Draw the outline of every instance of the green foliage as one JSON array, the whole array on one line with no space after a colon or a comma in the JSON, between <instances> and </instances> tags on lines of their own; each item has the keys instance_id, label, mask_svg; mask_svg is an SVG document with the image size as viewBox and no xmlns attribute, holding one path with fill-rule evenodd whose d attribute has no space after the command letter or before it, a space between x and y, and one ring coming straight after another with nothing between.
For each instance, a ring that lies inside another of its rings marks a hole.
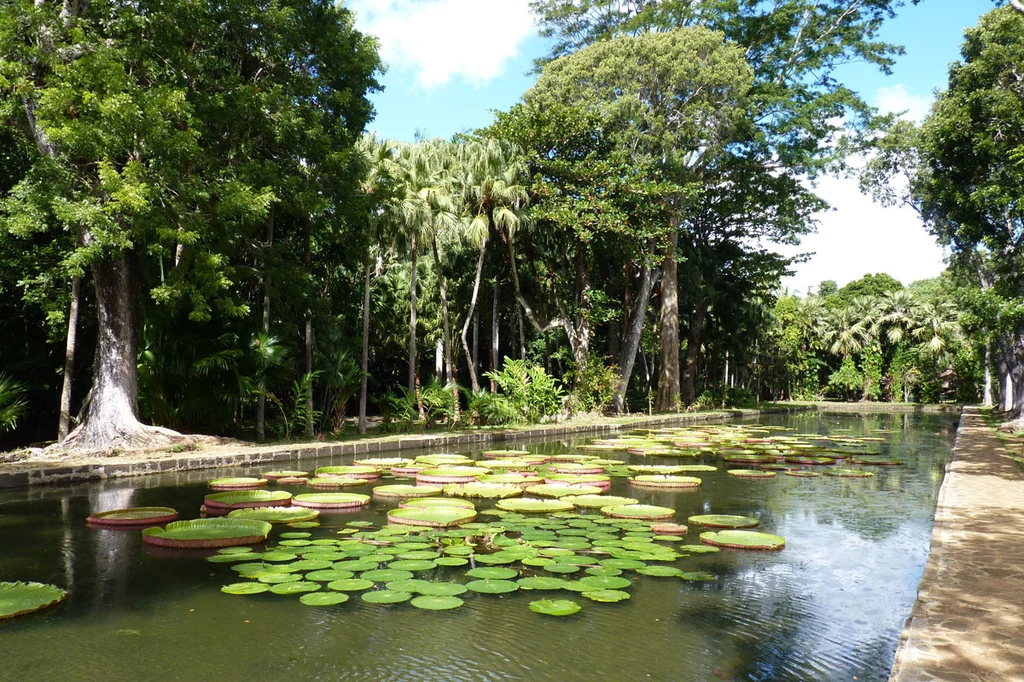
<instances>
[{"instance_id":1,"label":"green foliage","mask_svg":"<svg viewBox=\"0 0 1024 682\"><path fill-rule=\"evenodd\" d=\"M18 420L28 412L29 405L24 398L25 390L23 386L6 375L0 372L0 432L12 430L17 427Z\"/></svg>"},{"instance_id":2,"label":"green foliage","mask_svg":"<svg viewBox=\"0 0 1024 682\"><path fill-rule=\"evenodd\" d=\"M832 373L828 379L828 390L831 395L845 400L852 400L857 398L864 385L864 377L851 357L846 357L837 371Z\"/></svg>"},{"instance_id":3,"label":"green foliage","mask_svg":"<svg viewBox=\"0 0 1024 682\"><path fill-rule=\"evenodd\" d=\"M882 395L882 378L883 360L880 349L875 343L866 348L864 352L863 367L864 373L863 396L864 399L876 401L880 399Z\"/></svg>"},{"instance_id":4,"label":"green foliage","mask_svg":"<svg viewBox=\"0 0 1024 682\"><path fill-rule=\"evenodd\" d=\"M545 372L541 366L530 366L524 361L505 357L502 369L485 373L484 376L494 381L500 389L505 401L495 399L479 406L483 411L481 417L491 416L508 420L498 423L537 423L558 413L562 408L562 403L565 393L556 380Z\"/></svg>"},{"instance_id":5,"label":"green foliage","mask_svg":"<svg viewBox=\"0 0 1024 682\"><path fill-rule=\"evenodd\" d=\"M567 405L572 412L590 413L595 412L603 412L611 403L614 397L619 368L613 364L608 364L600 358L592 355L581 369L577 368L566 373L563 380L573 387L569 393Z\"/></svg>"}]
</instances>

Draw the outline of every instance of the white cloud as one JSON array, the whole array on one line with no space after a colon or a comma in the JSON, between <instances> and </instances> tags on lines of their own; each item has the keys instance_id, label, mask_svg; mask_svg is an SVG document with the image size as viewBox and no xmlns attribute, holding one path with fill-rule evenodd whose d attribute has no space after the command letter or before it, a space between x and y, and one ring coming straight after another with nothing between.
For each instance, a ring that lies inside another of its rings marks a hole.
<instances>
[{"instance_id":1,"label":"white cloud","mask_svg":"<svg viewBox=\"0 0 1024 682\"><path fill-rule=\"evenodd\" d=\"M809 261L795 266L795 275L782 282L791 290L806 294L823 280L832 279L842 286L869 273L886 273L907 284L913 281L938 276L944 268L944 250L938 246L933 236L926 231L916 213L910 207L883 207L860 192L857 178L821 178L815 189L816 193L831 204L834 209L817 215L820 224L817 233L807 236L799 247L777 247L786 255L815 252Z\"/></svg>"},{"instance_id":2,"label":"white cloud","mask_svg":"<svg viewBox=\"0 0 1024 682\"><path fill-rule=\"evenodd\" d=\"M350 0L347 4L356 14L356 26L360 31L379 37L381 55L391 68L414 71L418 84L424 88L432 88L446 84L454 78L461 78L473 84L481 85L503 74L508 61L516 56L521 43L536 33L533 16L529 9L529 0Z\"/></svg>"},{"instance_id":3,"label":"white cloud","mask_svg":"<svg viewBox=\"0 0 1024 682\"><path fill-rule=\"evenodd\" d=\"M892 86L878 89L875 96L875 105L884 113L902 113L902 116L916 123L921 123L926 117L934 100L932 95L923 96L911 94L903 83L898 83Z\"/></svg>"}]
</instances>

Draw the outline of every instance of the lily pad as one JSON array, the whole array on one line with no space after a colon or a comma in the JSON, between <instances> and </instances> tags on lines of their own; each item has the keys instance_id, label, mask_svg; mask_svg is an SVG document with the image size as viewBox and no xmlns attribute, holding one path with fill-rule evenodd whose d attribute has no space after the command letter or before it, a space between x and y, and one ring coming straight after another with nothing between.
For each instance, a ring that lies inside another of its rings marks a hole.
<instances>
[{"instance_id":1,"label":"lily pad","mask_svg":"<svg viewBox=\"0 0 1024 682\"><path fill-rule=\"evenodd\" d=\"M798 470L794 471L786 471L785 475L793 477L806 478L816 477L820 477L820 474L817 472L805 470ZM826 471L827 474L834 475L833 470Z\"/></svg>"},{"instance_id":2,"label":"lily pad","mask_svg":"<svg viewBox=\"0 0 1024 682\"><path fill-rule=\"evenodd\" d=\"M268 486L268 479L249 477L232 477L230 478L220 478L209 481L210 488L214 490L239 490L256 489Z\"/></svg>"},{"instance_id":3,"label":"lily pad","mask_svg":"<svg viewBox=\"0 0 1024 682\"><path fill-rule=\"evenodd\" d=\"M413 577L413 573L407 570L390 569L376 569L364 572L360 574L361 579L370 580L374 582L388 582L400 580L409 579Z\"/></svg>"},{"instance_id":4,"label":"lily pad","mask_svg":"<svg viewBox=\"0 0 1024 682\"><path fill-rule=\"evenodd\" d=\"M419 594L429 596L456 596L464 593L468 590L466 586L458 583L450 582L436 582L424 581L424 584L420 585L417 591Z\"/></svg>"},{"instance_id":5,"label":"lily pad","mask_svg":"<svg viewBox=\"0 0 1024 682\"><path fill-rule=\"evenodd\" d=\"M848 478L862 478L873 477L874 473L860 469L849 469L844 468L840 469L831 469L824 472L828 476Z\"/></svg>"},{"instance_id":6,"label":"lily pad","mask_svg":"<svg viewBox=\"0 0 1024 682\"><path fill-rule=\"evenodd\" d=\"M442 484L469 483L477 481L478 477L491 473L485 468L465 466L451 466L446 468L436 468L423 470L416 474L417 483L426 484Z\"/></svg>"},{"instance_id":7,"label":"lily pad","mask_svg":"<svg viewBox=\"0 0 1024 682\"><path fill-rule=\"evenodd\" d=\"M563 500L569 502L576 508L589 509L597 509L607 506L638 504L639 500L633 498L618 496L611 496L595 494L589 494L587 495L574 495L561 498Z\"/></svg>"},{"instance_id":8,"label":"lily pad","mask_svg":"<svg viewBox=\"0 0 1024 682\"><path fill-rule=\"evenodd\" d=\"M496 579L483 579L469 582L464 586L468 589L474 592L485 594L503 594L517 591L520 587L517 583L510 580Z\"/></svg>"},{"instance_id":9,"label":"lily pad","mask_svg":"<svg viewBox=\"0 0 1024 682\"><path fill-rule=\"evenodd\" d=\"M237 491L209 494L204 499L204 505L211 510L225 510L250 507L264 507L287 506L292 498L292 494L286 491L250 490L248 491Z\"/></svg>"},{"instance_id":10,"label":"lily pad","mask_svg":"<svg viewBox=\"0 0 1024 682\"><path fill-rule=\"evenodd\" d=\"M478 567L465 572L465 576L477 579L494 580L507 580L518 576L518 571L509 568L495 567Z\"/></svg>"},{"instance_id":11,"label":"lily pad","mask_svg":"<svg viewBox=\"0 0 1024 682\"><path fill-rule=\"evenodd\" d=\"M330 466L317 468L314 473L316 477L333 477L338 476L343 477L360 478L370 480L380 479L382 475L380 469L370 466L348 465L350 466Z\"/></svg>"},{"instance_id":12,"label":"lily pad","mask_svg":"<svg viewBox=\"0 0 1024 682\"><path fill-rule=\"evenodd\" d=\"M353 509L365 506L370 503L370 496L354 493L309 493L297 495L292 499L292 504L296 506L327 510L334 509Z\"/></svg>"},{"instance_id":13,"label":"lily pad","mask_svg":"<svg viewBox=\"0 0 1024 682\"><path fill-rule=\"evenodd\" d=\"M748 479L767 479L776 477L776 472L772 471L749 469L734 469L726 472L729 476Z\"/></svg>"},{"instance_id":14,"label":"lily pad","mask_svg":"<svg viewBox=\"0 0 1024 682\"><path fill-rule=\"evenodd\" d=\"M240 545L254 544L265 540L271 529L271 524L264 521L244 519L209 518L168 523L165 528L154 527L143 530L143 541L150 545L175 548L215 548Z\"/></svg>"},{"instance_id":15,"label":"lily pad","mask_svg":"<svg viewBox=\"0 0 1024 682\"><path fill-rule=\"evenodd\" d=\"M608 589L601 589L597 590L584 590L581 595L595 602L608 603L614 603L630 599L630 594L624 591Z\"/></svg>"},{"instance_id":16,"label":"lily pad","mask_svg":"<svg viewBox=\"0 0 1024 682\"><path fill-rule=\"evenodd\" d=\"M536 496L559 498L570 496L593 495L599 495L602 491L601 487L582 485L538 484L526 488L526 492Z\"/></svg>"},{"instance_id":17,"label":"lily pad","mask_svg":"<svg viewBox=\"0 0 1024 682\"><path fill-rule=\"evenodd\" d=\"M321 477L308 479L306 482L309 487L326 490L353 487L364 486L371 482L366 479L362 478L339 476Z\"/></svg>"},{"instance_id":18,"label":"lily pad","mask_svg":"<svg viewBox=\"0 0 1024 682\"><path fill-rule=\"evenodd\" d=\"M463 600L455 596L419 596L411 600L411 605L418 609L437 611L458 608L464 604Z\"/></svg>"},{"instance_id":19,"label":"lily pad","mask_svg":"<svg viewBox=\"0 0 1024 682\"><path fill-rule=\"evenodd\" d=\"M555 577L539 576L523 578L516 581L520 588L527 590L551 590L564 589L566 583L565 579Z\"/></svg>"},{"instance_id":20,"label":"lily pad","mask_svg":"<svg viewBox=\"0 0 1024 682\"><path fill-rule=\"evenodd\" d=\"M373 581L359 578L351 578L347 579L338 580L327 583L327 588L331 590L342 592L367 590L375 586Z\"/></svg>"},{"instance_id":21,"label":"lily pad","mask_svg":"<svg viewBox=\"0 0 1024 682\"><path fill-rule=\"evenodd\" d=\"M574 508L572 504L560 499L516 498L499 501L496 506L501 510L523 513L547 513L565 511L569 511Z\"/></svg>"},{"instance_id":22,"label":"lily pad","mask_svg":"<svg viewBox=\"0 0 1024 682\"><path fill-rule=\"evenodd\" d=\"M440 494L443 489L441 486L425 485L390 484L392 485L379 485L372 490L373 496L384 498L408 498L427 497Z\"/></svg>"},{"instance_id":23,"label":"lily pad","mask_svg":"<svg viewBox=\"0 0 1024 682\"><path fill-rule=\"evenodd\" d=\"M675 567L669 566L657 566L647 566L636 569L637 574L655 577L677 577L682 575L683 571Z\"/></svg>"},{"instance_id":24,"label":"lily pad","mask_svg":"<svg viewBox=\"0 0 1024 682\"><path fill-rule=\"evenodd\" d=\"M779 536L760 532L741 530L725 530L723 531L702 533L699 538L702 543L714 546L738 549L773 551L782 550L785 546L785 540Z\"/></svg>"},{"instance_id":25,"label":"lily pad","mask_svg":"<svg viewBox=\"0 0 1024 682\"><path fill-rule=\"evenodd\" d=\"M532 454L527 450L503 449L496 449L494 450L487 450L482 453L485 458L515 458L522 457Z\"/></svg>"},{"instance_id":26,"label":"lily pad","mask_svg":"<svg viewBox=\"0 0 1024 682\"><path fill-rule=\"evenodd\" d=\"M134 507L97 513L87 517L86 522L92 525L104 527L135 527L168 523L177 519L179 515L175 509L167 507Z\"/></svg>"},{"instance_id":27,"label":"lily pad","mask_svg":"<svg viewBox=\"0 0 1024 682\"><path fill-rule=\"evenodd\" d=\"M300 594L314 592L320 589L320 584L304 581L294 581L271 585L269 591L275 594L282 595Z\"/></svg>"},{"instance_id":28,"label":"lily pad","mask_svg":"<svg viewBox=\"0 0 1024 682\"><path fill-rule=\"evenodd\" d=\"M588 589L620 589L632 586L632 581L626 578L611 576L590 576L581 578L579 582Z\"/></svg>"},{"instance_id":29,"label":"lily pad","mask_svg":"<svg viewBox=\"0 0 1024 682\"><path fill-rule=\"evenodd\" d=\"M411 508L428 509L442 507L466 509L472 510L475 509L474 503L465 499L434 497L425 497L427 498L410 499L401 501L398 505L402 508Z\"/></svg>"},{"instance_id":30,"label":"lily pad","mask_svg":"<svg viewBox=\"0 0 1024 682\"><path fill-rule=\"evenodd\" d=\"M389 523L438 528L448 528L470 522L477 517L474 510L448 506L441 506L430 508L416 508L408 507L388 511L388 519Z\"/></svg>"},{"instance_id":31,"label":"lily pad","mask_svg":"<svg viewBox=\"0 0 1024 682\"><path fill-rule=\"evenodd\" d=\"M575 614L581 610L581 606L577 603L570 600L545 600L532 601L529 605L530 610L540 614L560 617Z\"/></svg>"},{"instance_id":32,"label":"lily pad","mask_svg":"<svg viewBox=\"0 0 1024 682\"><path fill-rule=\"evenodd\" d=\"M353 572L347 570L337 569L328 569L324 570L313 571L305 574L305 579L309 581L320 582L333 582L333 581L349 579L354 576Z\"/></svg>"},{"instance_id":33,"label":"lily pad","mask_svg":"<svg viewBox=\"0 0 1024 682\"><path fill-rule=\"evenodd\" d=\"M319 510L300 508L288 506L289 507L268 507L235 509L228 513L227 518L232 519L251 519L268 522L272 524L281 523L289 523L314 520L319 517Z\"/></svg>"},{"instance_id":34,"label":"lily pad","mask_svg":"<svg viewBox=\"0 0 1024 682\"><path fill-rule=\"evenodd\" d=\"M713 528L720 528L735 529L756 527L760 522L755 518L736 515L696 515L688 518L688 523Z\"/></svg>"},{"instance_id":35,"label":"lily pad","mask_svg":"<svg viewBox=\"0 0 1024 682\"><path fill-rule=\"evenodd\" d=\"M269 591L269 585L259 582L239 582L222 586L221 591L224 593L234 595L249 595L263 593Z\"/></svg>"},{"instance_id":36,"label":"lily pad","mask_svg":"<svg viewBox=\"0 0 1024 682\"><path fill-rule=\"evenodd\" d=\"M349 601L349 595L343 593L333 592L315 592L302 595L299 600L302 604L310 606L329 606L343 603Z\"/></svg>"},{"instance_id":37,"label":"lily pad","mask_svg":"<svg viewBox=\"0 0 1024 682\"><path fill-rule=\"evenodd\" d=\"M262 477L271 481L277 481L281 479L309 478L308 472L296 470L276 470L263 473Z\"/></svg>"},{"instance_id":38,"label":"lily pad","mask_svg":"<svg viewBox=\"0 0 1024 682\"><path fill-rule=\"evenodd\" d=\"M661 474L645 474L635 476L630 479L629 483L635 487L657 489L692 489L701 486L701 478L684 476Z\"/></svg>"},{"instance_id":39,"label":"lily pad","mask_svg":"<svg viewBox=\"0 0 1024 682\"><path fill-rule=\"evenodd\" d=\"M675 517L675 510L670 508L650 505L636 504L631 505L614 505L600 508L601 513L612 518L635 519L655 520L656 519L669 519Z\"/></svg>"},{"instance_id":40,"label":"lily pad","mask_svg":"<svg viewBox=\"0 0 1024 682\"><path fill-rule=\"evenodd\" d=\"M12 618L16 616L28 614L48 607L63 601L68 594L64 589L51 585L34 582L0 582L0 619Z\"/></svg>"},{"instance_id":41,"label":"lily pad","mask_svg":"<svg viewBox=\"0 0 1024 682\"><path fill-rule=\"evenodd\" d=\"M502 499L522 495L523 489L517 485L494 483L483 483L455 484L445 485L443 489L444 494L459 497L494 499Z\"/></svg>"},{"instance_id":42,"label":"lily pad","mask_svg":"<svg viewBox=\"0 0 1024 682\"><path fill-rule=\"evenodd\" d=\"M412 598L412 594L408 592L392 590L376 590L362 593L361 598L365 602L373 604L393 604L407 601Z\"/></svg>"}]
</instances>

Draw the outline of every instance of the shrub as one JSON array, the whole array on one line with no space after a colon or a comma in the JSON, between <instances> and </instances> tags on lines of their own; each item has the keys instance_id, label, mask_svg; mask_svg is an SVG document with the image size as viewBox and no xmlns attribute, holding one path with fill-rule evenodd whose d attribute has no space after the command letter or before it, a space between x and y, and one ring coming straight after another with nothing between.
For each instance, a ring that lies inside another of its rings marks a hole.
<instances>
[{"instance_id":1,"label":"shrub","mask_svg":"<svg viewBox=\"0 0 1024 682\"><path fill-rule=\"evenodd\" d=\"M506 356L502 370L487 372L484 376L495 382L501 391L502 398L482 398L482 394L475 394L471 404L471 411L487 423L536 423L559 412L565 394L555 378L548 375L540 365L531 366L521 360L512 360Z\"/></svg>"},{"instance_id":2,"label":"shrub","mask_svg":"<svg viewBox=\"0 0 1024 682\"><path fill-rule=\"evenodd\" d=\"M601 359L591 357L583 367L566 373L564 380L574 386L568 397L568 407L573 412L603 412L613 400L618 379L618 367L613 364L607 364Z\"/></svg>"}]
</instances>

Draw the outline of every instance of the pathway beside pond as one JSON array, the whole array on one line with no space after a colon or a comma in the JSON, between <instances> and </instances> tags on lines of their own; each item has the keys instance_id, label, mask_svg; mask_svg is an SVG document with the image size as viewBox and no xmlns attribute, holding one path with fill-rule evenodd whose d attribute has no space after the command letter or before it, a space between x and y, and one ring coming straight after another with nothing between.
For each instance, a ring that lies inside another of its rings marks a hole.
<instances>
[{"instance_id":1,"label":"pathway beside pond","mask_svg":"<svg viewBox=\"0 0 1024 682\"><path fill-rule=\"evenodd\" d=\"M974 682L1024 682L1024 476L975 408L964 408L951 460L938 500L929 558L919 587L918 598L907 620L889 682L967 681Z\"/></svg>"}]
</instances>

